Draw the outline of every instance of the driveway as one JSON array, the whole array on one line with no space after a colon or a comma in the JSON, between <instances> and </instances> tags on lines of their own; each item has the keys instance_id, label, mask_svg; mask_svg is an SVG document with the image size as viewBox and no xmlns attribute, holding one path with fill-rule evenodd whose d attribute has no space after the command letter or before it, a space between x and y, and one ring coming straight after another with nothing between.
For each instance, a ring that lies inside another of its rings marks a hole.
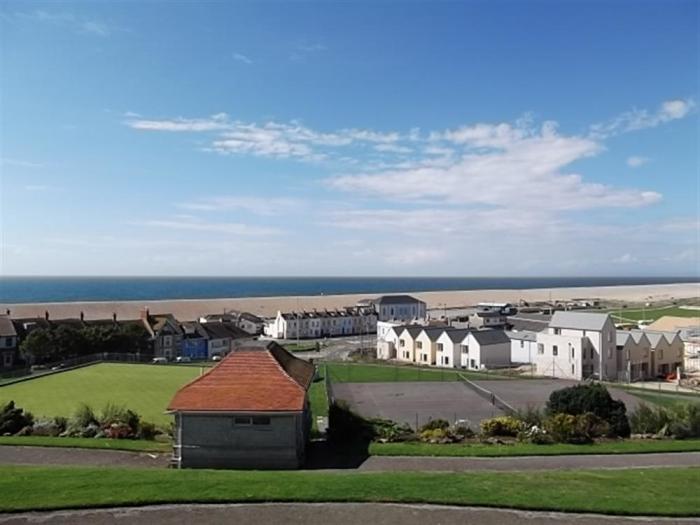
<instances>
[{"instance_id":1,"label":"driveway","mask_svg":"<svg viewBox=\"0 0 700 525\"><path fill-rule=\"evenodd\" d=\"M257 525L263 523L283 523L291 525L307 525L311 523L325 523L337 525L363 524L384 525L430 524L451 525L520 525L524 523L528 525L685 525L700 523L699 519L637 518L549 512L537 512L449 506L368 503L289 504L253 504L199 505L168 505L128 508L73 511L24 513L15 515L0 516L0 525L21 525L50 523L60 525L87 523L94 525L174 525L229 523Z\"/></svg>"}]
</instances>

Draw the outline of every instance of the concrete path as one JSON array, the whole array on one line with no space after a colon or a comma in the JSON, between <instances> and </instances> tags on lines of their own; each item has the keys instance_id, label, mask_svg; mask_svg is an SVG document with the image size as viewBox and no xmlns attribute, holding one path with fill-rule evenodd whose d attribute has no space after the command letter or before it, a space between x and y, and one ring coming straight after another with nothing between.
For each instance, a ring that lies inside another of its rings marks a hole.
<instances>
[{"instance_id":1,"label":"concrete path","mask_svg":"<svg viewBox=\"0 0 700 525\"><path fill-rule=\"evenodd\" d=\"M366 459L359 467L359 471L500 471L586 469L700 466L700 451L679 453L608 455L548 456L489 458L422 457L404 457L372 456ZM150 468L166 468L170 458L170 454L157 454L104 450L58 448L45 447L0 446L0 465L69 465Z\"/></svg>"},{"instance_id":2,"label":"concrete path","mask_svg":"<svg viewBox=\"0 0 700 525\"><path fill-rule=\"evenodd\" d=\"M0 446L0 465L37 465L41 466L52 465L123 467L146 468L166 468L170 460L170 454L165 454L91 449L27 446Z\"/></svg>"},{"instance_id":3,"label":"concrete path","mask_svg":"<svg viewBox=\"0 0 700 525\"><path fill-rule=\"evenodd\" d=\"M517 511L510 510L428 505L343 503L339 504L239 504L217 505L172 505L79 511L41 512L0 516L0 525L21 525L50 523L60 525L87 523L94 525L179 525L219 523L254 524L272 524L307 525L311 523L324 523L338 525L360 524L385 525L427 524L454 525L520 525L524 523L528 525L676 525L699 524L699 519L632 518L587 514Z\"/></svg>"},{"instance_id":4,"label":"concrete path","mask_svg":"<svg viewBox=\"0 0 700 525\"><path fill-rule=\"evenodd\" d=\"M431 457L371 456L358 468L363 471L510 471L543 470L596 469L682 467L700 467L700 452L666 453L644 454L544 456L485 458Z\"/></svg>"}]
</instances>

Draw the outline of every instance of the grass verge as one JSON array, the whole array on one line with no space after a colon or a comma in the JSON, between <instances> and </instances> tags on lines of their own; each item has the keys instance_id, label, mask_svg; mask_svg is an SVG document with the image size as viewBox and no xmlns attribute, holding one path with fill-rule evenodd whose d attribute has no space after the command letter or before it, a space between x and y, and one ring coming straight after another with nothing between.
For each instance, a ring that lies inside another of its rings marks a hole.
<instances>
[{"instance_id":1,"label":"grass verge","mask_svg":"<svg viewBox=\"0 0 700 525\"><path fill-rule=\"evenodd\" d=\"M371 443L369 449L370 455L381 456L434 456L457 457L493 457L526 456L584 455L597 454L630 454L680 452L691 452L700 451L700 440L629 440L586 445L561 444L543 445L520 443L511 445L467 444L394 443Z\"/></svg>"},{"instance_id":2,"label":"grass verge","mask_svg":"<svg viewBox=\"0 0 700 525\"><path fill-rule=\"evenodd\" d=\"M169 442L165 442L144 440L120 440L110 439L55 437L27 436L4 436L0 438L0 446L35 446L69 448L78 448L131 451L154 452L164 453L172 450L172 446Z\"/></svg>"},{"instance_id":3,"label":"grass verge","mask_svg":"<svg viewBox=\"0 0 700 525\"><path fill-rule=\"evenodd\" d=\"M136 476L134 469L92 468L0 467L0 511L16 511L197 502L202 503L245 502L401 502L505 507L523 509L634 515L699 516L700 508L687 491L700 483L700 468L684 468L496 473L490 472L448 473L349 473L175 470L140 470Z\"/></svg>"},{"instance_id":4,"label":"grass verge","mask_svg":"<svg viewBox=\"0 0 700 525\"><path fill-rule=\"evenodd\" d=\"M339 383L350 382L354 383L377 382L448 381L456 381L460 380L458 375L461 374L469 379L507 379L503 374L474 372L450 369L424 368L413 366L397 366L376 364L328 363L327 368L331 381Z\"/></svg>"}]
</instances>

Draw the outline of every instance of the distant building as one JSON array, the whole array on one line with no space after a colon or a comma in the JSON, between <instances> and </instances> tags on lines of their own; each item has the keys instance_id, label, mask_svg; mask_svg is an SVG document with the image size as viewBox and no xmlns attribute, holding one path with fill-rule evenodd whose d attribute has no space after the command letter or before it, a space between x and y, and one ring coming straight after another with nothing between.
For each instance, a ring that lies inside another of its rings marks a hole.
<instances>
[{"instance_id":1,"label":"distant building","mask_svg":"<svg viewBox=\"0 0 700 525\"><path fill-rule=\"evenodd\" d=\"M182 323L181 327L183 332L182 343L182 356L194 360L204 360L208 359L208 334L200 323L195 322L189 323Z\"/></svg>"},{"instance_id":2,"label":"distant building","mask_svg":"<svg viewBox=\"0 0 700 525\"><path fill-rule=\"evenodd\" d=\"M226 322L235 324L235 325L251 335L259 335L263 333L265 324L265 320L249 312L241 312L232 311L221 314L211 314L200 317L199 322L203 324L214 322Z\"/></svg>"},{"instance_id":3,"label":"distant building","mask_svg":"<svg viewBox=\"0 0 700 525\"><path fill-rule=\"evenodd\" d=\"M651 344L644 332L636 330L632 331L618 330L616 334L617 362L616 364L617 376L616 380L625 382L642 381L652 377L652 353Z\"/></svg>"},{"instance_id":4,"label":"distant building","mask_svg":"<svg viewBox=\"0 0 700 525\"><path fill-rule=\"evenodd\" d=\"M148 309L141 310L141 319L149 334L152 340L155 357L162 357L171 360L181 355L183 331L177 319L171 314L165 314L151 315Z\"/></svg>"},{"instance_id":5,"label":"distant building","mask_svg":"<svg viewBox=\"0 0 700 525\"><path fill-rule=\"evenodd\" d=\"M278 312L277 316L266 324L264 332L266 336L277 339L314 338L355 335L376 333L377 327L377 316L373 307L362 306L331 310L319 310L295 312Z\"/></svg>"},{"instance_id":6,"label":"distant building","mask_svg":"<svg viewBox=\"0 0 700 525\"><path fill-rule=\"evenodd\" d=\"M643 331L651 345L652 354L651 367L651 374L653 377L662 376L675 372L677 368L683 368L684 360L684 344L678 332L665 332L648 330Z\"/></svg>"},{"instance_id":7,"label":"distant building","mask_svg":"<svg viewBox=\"0 0 700 525\"><path fill-rule=\"evenodd\" d=\"M425 319L427 314L427 307L425 302L408 295L386 295L373 299L365 299L358 302L358 306L374 306L379 321L389 321L394 320L408 322Z\"/></svg>"},{"instance_id":8,"label":"distant building","mask_svg":"<svg viewBox=\"0 0 700 525\"><path fill-rule=\"evenodd\" d=\"M502 327L506 325L508 317L503 310L497 309L479 309L468 317L468 323L470 328L491 328Z\"/></svg>"},{"instance_id":9,"label":"distant building","mask_svg":"<svg viewBox=\"0 0 700 525\"><path fill-rule=\"evenodd\" d=\"M311 425L308 391L315 373L315 366L297 358L273 342L243 346L220 362L217 366L180 389L169 404L168 409L175 417L174 462L181 468L297 469L304 463L306 446Z\"/></svg>"},{"instance_id":10,"label":"distant building","mask_svg":"<svg viewBox=\"0 0 700 525\"><path fill-rule=\"evenodd\" d=\"M9 369L14 367L17 359L18 345L18 337L17 332L11 319L6 316L0 316L0 369Z\"/></svg>"},{"instance_id":11,"label":"distant building","mask_svg":"<svg viewBox=\"0 0 700 525\"><path fill-rule=\"evenodd\" d=\"M211 322L209 323L200 323L199 325L205 336L206 342L206 354L208 359L225 356L251 338L251 335L245 332L232 323L220 322Z\"/></svg>"}]
</instances>

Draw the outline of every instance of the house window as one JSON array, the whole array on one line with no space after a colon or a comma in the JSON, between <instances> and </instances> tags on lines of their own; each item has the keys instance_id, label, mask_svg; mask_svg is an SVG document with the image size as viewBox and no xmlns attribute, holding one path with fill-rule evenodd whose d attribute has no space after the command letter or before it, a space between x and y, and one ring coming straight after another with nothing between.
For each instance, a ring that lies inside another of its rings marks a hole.
<instances>
[{"instance_id":1,"label":"house window","mask_svg":"<svg viewBox=\"0 0 700 525\"><path fill-rule=\"evenodd\" d=\"M557 335L561 334L561 330L558 328L554 328L554 334Z\"/></svg>"},{"instance_id":2,"label":"house window","mask_svg":"<svg viewBox=\"0 0 700 525\"><path fill-rule=\"evenodd\" d=\"M470 362L470 367L472 368L476 368L476 364L474 359L471 359Z\"/></svg>"},{"instance_id":3,"label":"house window","mask_svg":"<svg viewBox=\"0 0 700 525\"><path fill-rule=\"evenodd\" d=\"M660 349L658 351L658 356L659 360L663 360L663 351L664 350Z\"/></svg>"},{"instance_id":4,"label":"house window","mask_svg":"<svg viewBox=\"0 0 700 525\"><path fill-rule=\"evenodd\" d=\"M250 425L252 421L251 422L251 417L247 416L238 416L234 418L234 424L237 425Z\"/></svg>"},{"instance_id":5,"label":"house window","mask_svg":"<svg viewBox=\"0 0 700 525\"><path fill-rule=\"evenodd\" d=\"M416 343L416 347L419 349L422 349L422 343L421 341L417 341Z\"/></svg>"},{"instance_id":6,"label":"house window","mask_svg":"<svg viewBox=\"0 0 700 525\"><path fill-rule=\"evenodd\" d=\"M266 416L253 416L252 419L252 424L255 425L270 425L270 417Z\"/></svg>"},{"instance_id":7,"label":"house window","mask_svg":"<svg viewBox=\"0 0 700 525\"><path fill-rule=\"evenodd\" d=\"M437 351L443 351L443 345L442 343L438 343L437 346Z\"/></svg>"},{"instance_id":8,"label":"house window","mask_svg":"<svg viewBox=\"0 0 700 525\"><path fill-rule=\"evenodd\" d=\"M571 374L574 375L575 375L575 366L573 363L571 366Z\"/></svg>"},{"instance_id":9,"label":"house window","mask_svg":"<svg viewBox=\"0 0 700 525\"><path fill-rule=\"evenodd\" d=\"M544 344L542 343L538 343L537 348L539 356L540 355L544 354Z\"/></svg>"},{"instance_id":10,"label":"house window","mask_svg":"<svg viewBox=\"0 0 700 525\"><path fill-rule=\"evenodd\" d=\"M469 349L468 345L461 345L461 353L466 355L467 354L469 353Z\"/></svg>"},{"instance_id":11,"label":"house window","mask_svg":"<svg viewBox=\"0 0 700 525\"><path fill-rule=\"evenodd\" d=\"M172 336L164 336L163 341L163 345L166 346L171 346L172 344Z\"/></svg>"},{"instance_id":12,"label":"house window","mask_svg":"<svg viewBox=\"0 0 700 525\"><path fill-rule=\"evenodd\" d=\"M554 356L558 356L558 347L557 345L553 345L552 350L552 355Z\"/></svg>"},{"instance_id":13,"label":"house window","mask_svg":"<svg viewBox=\"0 0 700 525\"><path fill-rule=\"evenodd\" d=\"M571 348L571 357L572 359L575 358L575 350L572 346Z\"/></svg>"},{"instance_id":14,"label":"house window","mask_svg":"<svg viewBox=\"0 0 700 525\"><path fill-rule=\"evenodd\" d=\"M5 340L5 346L7 347L11 347L12 345L12 339L11 337L7 337Z\"/></svg>"},{"instance_id":15,"label":"house window","mask_svg":"<svg viewBox=\"0 0 700 525\"><path fill-rule=\"evenodd\" d=\"M405 340L401 339L400 338L399 345L401 347L405 347Z\"/></svg>"},{"instance_id":16,"label":"house window","mask_svg":"<svg viewBox=\"0 0 700 525\"><path fill-rule=\"evenodd\" d=\"M524 341L521 340L520 343L520 348L524 348Z\"/></svg>"},{"instance_id":17,"label":"house window","mask_svg":"<svg viewBox=\"0 0 700 525\"><path fill-rule=\"evenodd\" d=\"M421 360L425 362L427 362L427 356L426 354L422 354L421 356Z\"/></svg>"}]
</instances>

